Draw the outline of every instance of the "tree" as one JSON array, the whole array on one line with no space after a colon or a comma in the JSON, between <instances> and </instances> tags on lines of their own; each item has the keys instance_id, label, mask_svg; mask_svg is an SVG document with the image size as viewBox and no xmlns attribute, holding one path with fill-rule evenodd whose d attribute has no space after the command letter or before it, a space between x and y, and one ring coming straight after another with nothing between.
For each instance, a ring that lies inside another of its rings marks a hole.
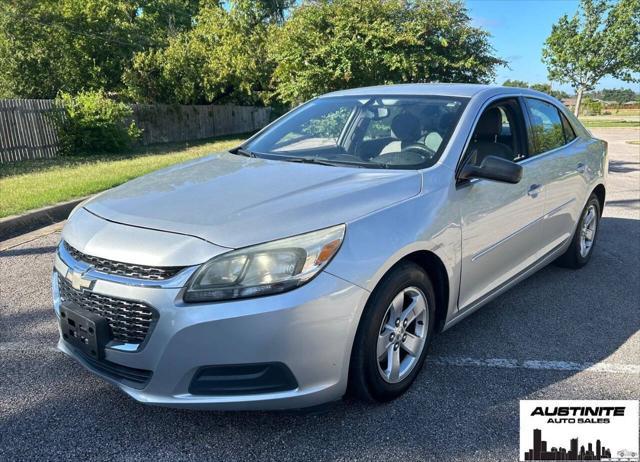
<instances>
[{"instance_id":1,"label":"tree","mask_svg":"<svg viewBox=\"0 0 640 462\"><path fill-rule=\"evenodd\" d=\"M188 104L228 103L247 104L260 104L267 98L267 89L272 68L266 53L266 43L269 24L279 24L285 17L284 11L289 5L288 1L243 0L222 6L215 3L202 8L194 19L195 27L171 38L167 48L136 53L132 67L125 72L124 78L130 98L136 101Z\"/></svg>"},{"instance_id":2,"label":"tree","mask_svg":"<svg viewBox=\"0 0 640 462\"><path fill-rule=\"evenodd\" d=\"M609 75L630 82L639 81L637 74L640 70L640 0L621 0L613 5L606 0L581 0L579 11L571 18L566 15L562 16L557 23L553 25L551 35L547 38L543 51L543 61L547 64L550 80L569 83L577 92L575 114L578 116L583 93L592 90L603 77Z\"/></svg>"},{"instance_id":3,"label":"tree","mask_svg":"<svg viewBox=\"0 0 640 462\"><path fill-rule=\"evenodd\" d=\"M531 84L530 88L550 95L558 99L568 98L571 95L561 90L553 90L551 83L535 83Z\"/></svg>"},{"instance_id":4,"label":"tree","mask_svg":"<svg viewBox=\"0 0 640 462\"><path fill-rule=\"evenodd\" d=\"M530 87L528 82L519 80L515 80L507 79L503 84L503 86L507 87L511 87L528 88Z\"/></svg>"},{"instance_id":5,"label":"tree","mask_svg":"<svg viewBox=\"0 0 640 462\"><path fill-rule=\"evenodd\" d=\"M558 99L567 98L570 96L567 93L561 90L553 90L551 83L539 83L529 84L528 82L519 80L513 80L507 79L502 86L511 87L530 88L550 95Z\"/></svg>"},{"instance_id":6,"label":"tree","mask_svg":"<svg viewBox=\"0 0 640 462\"><path fill-rule=\"evenodd\" d=\"M101 89L112 93L122 90L122 73L129 66L134 53L145 49L165 46L170 36L191 27L193 14L197 11L199 0L11 0L0 3L0 97L53 98L60 90L75 93L85 90Z\"/></svg>"},{"instance_id":7,"label":"tree","mask_svg":"<svg viewBox=\"0 0 640 462\"><path fill-rule=\"evenodd\" d=\"M488 82L492 80L496 67L506 62L494 56L486 31L473 26L462 2L447 0L334 0L330 1L306 1L292 11L290 16L282 27L272 27L267 46L270 59L275 66L271 82L274 91L272 96L289 104L295 104L328 91L361 86L393 83L439 81L444 82Z\"/></svg>"},{"instance_id":8,"label":"tree","mask_svg":"<svg viewBox=\"0 0 640 462\"><path fill-rule=\"evenodd\" d=\"M626 88L621 88L617 89L604 89L599 92L600 98L605 101L614 101L619 104L636 100L638 96L632 89Z\"/></svg>"},{"instance_id":9,"label":"tree","mask_svg":"<svg viewBox=\"0 0 640 462\"><path fill-rule=\"evenodd\" d=\"M287 11L296 4L296 0L234 0L227 2L227 9L233 8L243 16L244 16L246 21L252 24L266 23L279 24L285 21Z\"/></svg>"}]
</instances>

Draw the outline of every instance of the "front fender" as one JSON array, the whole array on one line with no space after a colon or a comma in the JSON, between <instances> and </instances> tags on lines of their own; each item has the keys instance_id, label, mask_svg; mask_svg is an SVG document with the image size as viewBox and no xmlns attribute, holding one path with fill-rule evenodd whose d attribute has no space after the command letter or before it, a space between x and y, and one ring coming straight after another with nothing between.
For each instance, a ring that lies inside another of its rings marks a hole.
<instances>
[{"instance_id":1,"label":"front fender","mask_svg":"<svg viewBox=\"0 0 640 462\"><path fill-rule=\"evenodd\" d=\"M359 286L370 292L375 288L386 273L396 264L410 254L420 251L428 251L433 253L442 261L447 273L450 295L447 310L447 320L455 311L460 278L461 234L459 211L457 207L452 207L448 199L448 188L444 188L426 193L361 218L347 224L347 233L341 249L325 271Z\"/></svg>"}]
</instances>

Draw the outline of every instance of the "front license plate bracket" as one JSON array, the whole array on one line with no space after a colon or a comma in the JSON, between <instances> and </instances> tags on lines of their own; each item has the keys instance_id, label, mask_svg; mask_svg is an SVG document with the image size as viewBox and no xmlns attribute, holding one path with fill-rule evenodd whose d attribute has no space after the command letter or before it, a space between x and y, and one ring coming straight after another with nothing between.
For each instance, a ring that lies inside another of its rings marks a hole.
<instances>
[{"instance_id":1,"label":"front license plate bracket","mask_svg":"<svg viewBox=\"0 0 640 462\"><path fill-rule=\"evenodd\" d=\"M104 348L110 337L110 328L106 319L98 315L73 304L63 304L60 309L60 326L64 340L72 345L82 352L91 357L97 359L104 359Z\"/></svg>"}]
</instances>

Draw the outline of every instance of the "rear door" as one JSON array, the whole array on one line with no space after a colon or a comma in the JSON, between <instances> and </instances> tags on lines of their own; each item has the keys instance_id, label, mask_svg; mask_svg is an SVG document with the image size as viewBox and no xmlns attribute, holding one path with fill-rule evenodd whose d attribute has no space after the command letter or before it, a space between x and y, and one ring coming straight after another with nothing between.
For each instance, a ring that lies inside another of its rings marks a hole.
<instances>
[{"instance_id":1,"label":"rear door","mask_svg":"<svg viewBox=\"0 0 640 462\"><path fill-rule=\"evenodd\" d=\"M546 186L543 234L545 243L541 251L541 256L551 251L571 237L581 211L588 186L585 175L588 165L586 157L586 150L561 110L551 103L537 98L525 97L532 141L532 155L539 158L538 167L545 178Z\"/></svg>"}]
</instances>

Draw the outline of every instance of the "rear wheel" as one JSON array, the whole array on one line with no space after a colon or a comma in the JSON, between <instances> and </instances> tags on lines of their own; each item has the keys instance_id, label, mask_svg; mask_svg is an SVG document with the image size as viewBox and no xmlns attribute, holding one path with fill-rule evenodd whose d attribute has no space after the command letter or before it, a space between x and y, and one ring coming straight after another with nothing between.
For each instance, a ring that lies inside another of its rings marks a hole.
<instances>
[{"instance_id":1,"label":"rear wheel","mask_svg":"<svg viewBox=\"0 0 640 462\"><path fill-rule=\"evenodd\" d=\"M596 195L592 194L582 212L581 217L571 243L566 252L555 261L560 266L577 269L583 267L590 260L596 240L601 214L601 208L600 203Z\"/></svg>"},{"instance_id":2,"label":"rear wheel","mask_svg":"<svg viewBox=\"0 0 640 462\"><path fill-rule=\"evenodd\" d=\"M402 263L386 275L372 294L363 314L354 343L350 374L350 390L359 397L369 401L389 401L404 393L410 386L421 369L433 332L435 312L435 298L432 285L426 273L418 266L412 263Z\"/></svg>"}]
</instances>

